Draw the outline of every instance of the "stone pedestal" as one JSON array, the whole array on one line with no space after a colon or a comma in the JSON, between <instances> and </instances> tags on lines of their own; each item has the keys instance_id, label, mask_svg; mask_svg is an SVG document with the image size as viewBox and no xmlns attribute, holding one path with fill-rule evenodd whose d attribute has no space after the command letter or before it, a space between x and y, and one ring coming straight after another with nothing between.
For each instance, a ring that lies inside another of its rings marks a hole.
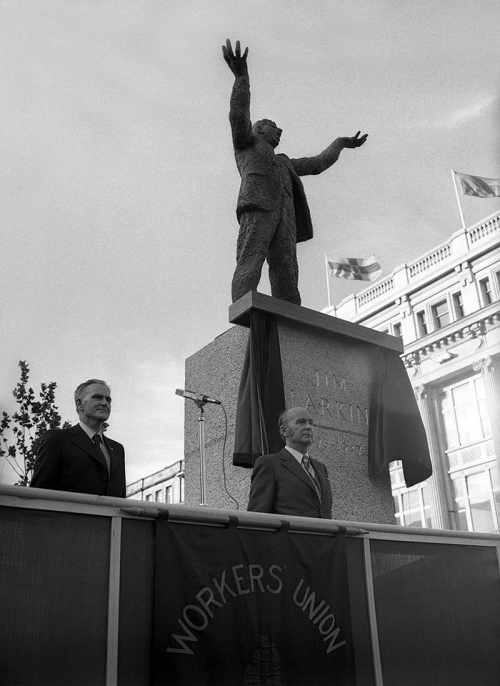
<instances>
[{"instance_id":1,"label":"stone pedestal","mask_svg":"<svg viewBox=\"0 0 500 686\"><path fill-rule=\"evenodd\" d=\"M311 411L316 427L312 454L326 464L331 479L333 495L333 518L341 520L394 523L393 506L388 472L375 482L368 477L368 381L371 376L369 347L376 345L401 351L400 339L336 318L255 292L246 295L230 307L229 320L236 325L186 360L186 388L221 400L227 415L227 433L223 407L213 405L205 406L206 462L207 479L206 504L210 507L236 509L235 499L241 509L246 509L251 470L232 466L236 407L240 376L247 343L249 314L253 308L271 314L277 319L282 361L286 406L305 406ZM185 439L186 504L197 505L200 499L198 425L199 410L193 402L186 402Z\"/></svg>"}]
</instances>

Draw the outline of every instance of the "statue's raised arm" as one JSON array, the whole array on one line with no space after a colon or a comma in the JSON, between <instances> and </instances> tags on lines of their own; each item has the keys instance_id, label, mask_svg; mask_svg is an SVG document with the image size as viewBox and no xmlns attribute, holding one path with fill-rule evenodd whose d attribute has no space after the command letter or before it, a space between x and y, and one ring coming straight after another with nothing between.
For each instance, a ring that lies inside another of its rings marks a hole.
<instances>
[{"instance_id":1,"label":"statue's raised arm","mask_svg":"<svg viewBox=\"0 0 500 686\"><path fill-rule=\"evenodd\" d=\"M236 41L234 53L230 40L228 38L225 46L221 46L224 59L234 76L235 80L232 91L230 105L230 113L229 115L232 133L233 143L235 149L241 149L249 146L252 141L252 129L250 117L250 92L247 62L248 48L245 49L243 55L241 53L240 41Z\"/></svg>"}]
</instances>

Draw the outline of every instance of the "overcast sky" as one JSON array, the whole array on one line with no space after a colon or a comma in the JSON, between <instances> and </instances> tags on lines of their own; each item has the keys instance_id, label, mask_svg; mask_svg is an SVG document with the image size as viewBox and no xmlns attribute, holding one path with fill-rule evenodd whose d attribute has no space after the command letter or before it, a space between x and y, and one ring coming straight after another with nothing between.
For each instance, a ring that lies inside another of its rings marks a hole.
<instances>
[{"instance_id":1,"label":"overcast sky","mask_svg":"<svg viewBox=\"0 0 500 686\"><path fill-rule=\"evenodd\" d=\"M246 0L108 0L0 0L1 85L0 170L2 201L0 292L0 409L13 410L11 391L17 379L17 360L30 362L33 382L56 380L58 404L64 419L75 420L72 396L76 384L89 377L105 378L112 386L113 406L109 435L125 444L129 482L183 457L183 400L173 394L184 382L184 359L229 327L227 317L237 232L235 205L239 181L233 157L227 113L233 77L222 59L220 46L228 36L248 45L253 119L272 117L284 130L279 150L295 157L317 153L336 137L366 130L370 136L363 149L344 151L338 163L323 175L304 179L316 237L298 248L302 305L321 310L327 303L323 253L361 257L375 252L387 272L433 247L460 227L450 168L491 177L500 177L500 102L499 47L500 3L496 0L315 0ZM466 221L470 224L499 209L500 200L464 199ZM333 285L335 302L366 285L337 280ZM0 479L12 481L12 474L0 465ZM267 276L260 289L268 293Z\"/></svg>"}]
</instances>

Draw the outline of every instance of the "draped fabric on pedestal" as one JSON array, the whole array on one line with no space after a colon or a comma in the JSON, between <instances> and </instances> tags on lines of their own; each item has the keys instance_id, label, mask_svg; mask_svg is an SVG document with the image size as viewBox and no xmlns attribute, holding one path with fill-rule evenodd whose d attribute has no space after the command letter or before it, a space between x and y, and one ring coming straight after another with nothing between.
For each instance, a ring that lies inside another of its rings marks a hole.
<instances>
[{"instance_id":1,"label":"draped fabric on pedestal","mask_svg":"<svg viewBox=\"0 0 500 686\"><path fill-rule=\"evenodd\" d=\"M397 351L367 344L362 346L362 354L367 356L370 362L370 372L366 382L369 386L368 467L370 478L375 478L386 472L390 461L401 460L407 487L428 479L432 473L432 469L426 435L412 387L402 361ZM284 388L277 320L271 315L253 309L250 313L250 334L240 383L235 431L233 465L251 468L259 455L279 452L283 446L278 426L279 415L285 408ZM319 420L312 412L314 421Z\"/></svg>"},{"instance_id":2,"label":"draped fabric on pedestal","mask_svg":"<svg viewBox=\"0 0 500 686\"><path fill-rule=\"evenodd\" d=\"M276 320L273 316L253 310L250 313L250 333L240 383L236 420L233 465L251 468L259 455L277 452L284 446L279 432L278 419L285 406L283 379L278 330Z\"/></svg>"},{"instance_id":3,"label":"draped fabric on pedestal","mask_svg":"<svg viewBox=\"0 0 500 686\"><path fill-rule=\"evenodd\" d=\"M373 370L370 393L368 448L368 468L370 477L376 477L387 471L390 461L401 460L407 488L430 477L432 473L432 468L425 430L410 381L399 354L395 351L375 347L372 360Z\"/></svg>"}]
</instances>

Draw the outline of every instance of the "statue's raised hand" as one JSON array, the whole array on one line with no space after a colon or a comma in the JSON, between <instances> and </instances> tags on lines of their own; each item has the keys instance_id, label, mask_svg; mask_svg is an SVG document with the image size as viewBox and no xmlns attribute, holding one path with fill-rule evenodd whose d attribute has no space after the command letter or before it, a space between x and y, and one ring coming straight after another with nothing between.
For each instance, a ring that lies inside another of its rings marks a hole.
<instances>
[{"instance_id":1,"label":"statue's raised hand","mask_svg":"<svg viewBox=\"0 0 500 686\"><path fill-rule=\"evenodd\" d=\"M224 59L231 70L235 77L247 74L247 62L248 46L244 51L243 55L241 54L240 41L236 41L234 53L230 40L226 39L226 46L222 46L222 51Z\"/></svg>"},{"instance_id":2,"label":"statue's raised hand","mask_svg":"<svg viewBox=\"0 0 500 686\"><path fill-rule=\"evenodd\" d=\"M359 130L354 136L350 137L342 137L343 147L348 148L355 148L359 147L364 144L369 134L365 134L361 136Z\"/></svg>"}]
</instances>

